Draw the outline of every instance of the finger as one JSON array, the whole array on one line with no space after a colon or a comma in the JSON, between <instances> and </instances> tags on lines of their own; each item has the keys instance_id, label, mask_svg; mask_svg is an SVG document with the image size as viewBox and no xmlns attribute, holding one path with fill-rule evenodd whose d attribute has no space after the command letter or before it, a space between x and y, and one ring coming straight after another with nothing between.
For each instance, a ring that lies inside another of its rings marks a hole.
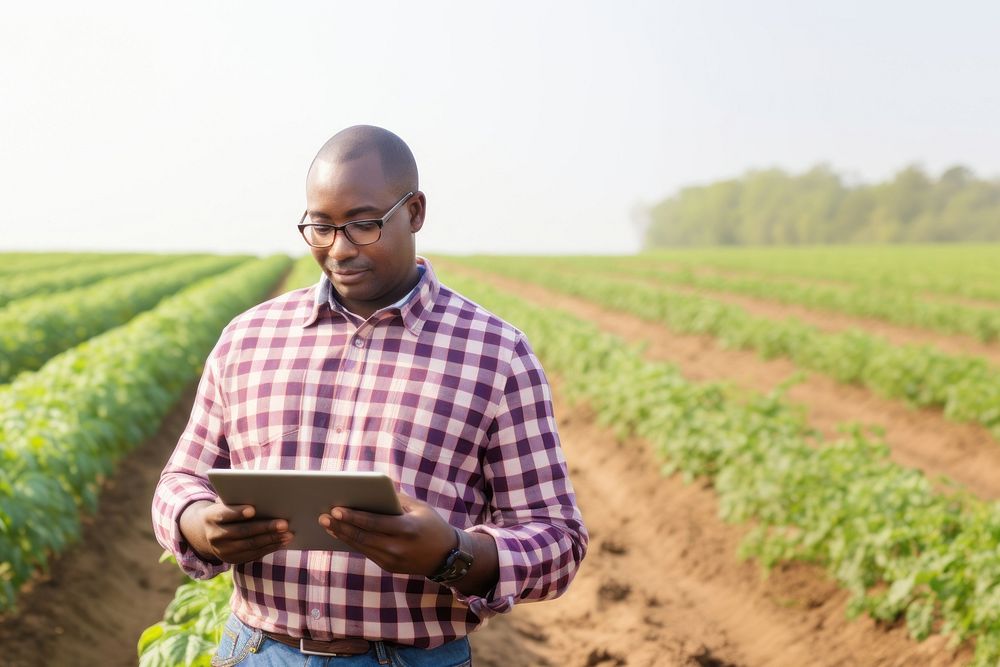
<instances>
[{"instance_id":1,"label":"finger","mask_svg":"<svg viewBox=\"0 0 1000 667\"><path fill-rule=\"evenodd\" d=\"M285 532L289 529L288 522L283 519L270 519L266 520L256 520L225 524L222 527L226 535L225 539L240 540L251 538L260 535L265 535L280 534Z\"/></svg>"},{"instance_id":2,"label":"finger","mask_svg":"<svg viewBox=\"0 0 1000 667\"><path fill-rule=\"evenodd\" d=\"M295 536L291 533L287 533L275 534L272 533L268 534L261 534L253 536L241 542L243 551L254 551L276 545L279 547L289 543Z\"/></svg>"},{"instance_id":3,"label":"finger","mask_svg":"<svg viewBox=\"0 0 1000 667\"><path fill-rule=\"evenodd\" d=\"M333 529L330 525L320 522L325 532L331 537L335 539L340 539L339 536Z\"/></svg>"},{"instance_id":4,"label":"finger","mask_svg":"<svg viewBox=\"0 0 1000 667\"><path fill-rule=\"evenodd\" d=\"M389 536L378 533L365 531L349 524L334 524L333 528L326 531L331 536L344 542L353 549L361 553L381 566L390 554L389 549L393 540Z\"/></svg>"},{"instance_id":5,"label":"finger","mask_svg":"<svg viewBox=\"0 0 1000 667\"><path fill-rule=\"evenodd\" d=\"M222 503L216 503L209 511L209 517L217 523L227 523L240 521L244 521L251 518L255 515L255 508L251 505L226 505Z\"/></svg>"},{"instance_id":6,"label":"finger","mask_svg":"<svg viewBox=\"0 0 1000 667\"><path fill-rule=\"evenodd\" d=\"M269 549L276 550L290 543L294 536L292 533L272 534L257 535L244 539L225 542L220 545L220 552L227 554L233 558L245 558L250 554Z\"/></svg>"},{"instance_id":7,"label":"finger","mask_svg":"<svg viewBox=\"0 0 1000 667\"><path fill-rule=\"evenodd\" d=\"M404 513L412 511L417 508L428 504L423 501L417 499L402 492L397 493L400 503L400 504L404 511Z\"/></svg>"},{"instance_id":8,"label":"finger","mask_svg":"<svg viewBox=\"0 0 1000 667\"><path fill-rule=\"evenodd\" d=\"M330 514L335 523L348 524L368 532L391 534L399 531L399 516L379 514L339 507L332 507Z\"/></svg>"},{"instance_id":9,"label":"finger","mask_svg":"<svg viewBox=\"0 0 1000 667\"><path fill-rule=\"evenodd\" d=\"M318 519L318 521L328 535L335 539L341 539L341 535L337 531L335 526L339 523L328 514L322 514ZM354 548L358 548L363 544L364 540L363 538L354 544ZM344 527L344 530L340 531L346 533L348 529ZM356 532L352 532L351 535L356 535ZM343 526L346 524L339 524Z\"/></svg>"},{"instance_id":10,"label":"finger","mask_svg":"<svg viewBox=\"0 0 1000 667\"><path fill-rule=\"evenodd\" d=\"M267 544L254 549L246 550L238 553L230 562L239 563L243 563L260 559L267 555L275 552L283 548L288 543L284 542L280 542L275 544Z\"/></svg>"},{"instance_id":11,"label":"finger","mask_svg":"<svg viewBox=\"0 0 1000 667\"><path fill-rule=\"evenodd\" d=\"M260 520L218 524L210 526L206 532L210 542L219 549L225 548L226 543L239 542L258 535L279 535L286 534L289 528L287 521L280 519L274 520Z\"/></svg>"}]
</instances>

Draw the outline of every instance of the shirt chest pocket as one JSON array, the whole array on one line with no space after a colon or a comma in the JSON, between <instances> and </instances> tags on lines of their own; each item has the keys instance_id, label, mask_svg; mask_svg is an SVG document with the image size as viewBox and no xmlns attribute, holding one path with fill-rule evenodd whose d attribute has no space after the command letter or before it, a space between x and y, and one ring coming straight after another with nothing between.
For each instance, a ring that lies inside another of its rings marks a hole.
<instances>
[{"instance_id":1,"label":"shirt chest pocket","mask_svg":"<svg viewBox=\"0 0 1000 667\"><path fill-rule=\"evenodd\" d=\"M239 380L242 384L232 393L238 398L229 405L229 424L227 432L232 468L268 468L267 462L273 456L280 456L284 441L295 436L301 425L304 374L302 370L278 368L254 373L248 373Z\"/></svg>"}]
</instances>

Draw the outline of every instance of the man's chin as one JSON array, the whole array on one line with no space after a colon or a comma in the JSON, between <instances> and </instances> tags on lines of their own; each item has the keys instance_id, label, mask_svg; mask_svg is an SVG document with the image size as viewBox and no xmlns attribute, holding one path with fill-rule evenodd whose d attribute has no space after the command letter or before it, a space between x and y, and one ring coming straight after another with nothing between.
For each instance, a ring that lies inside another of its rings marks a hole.
<instances>
[{"instance_id":1,"label":"man's chin","mask_svg":"<svg viewBox=\"0 0 1000 667\"><path fill-rule=\"evenodd\" d=\"M356 285L341 285L336 282L332 282L334 289L338 296L343 299L354 301L367 301L367 290L363 289Z\"/></svg>"},{"instance_id":2,"label":"man's chin","mask_svg":"<svg viewBox=\"0 0 1000 667\"><path fill-rule=\"evenodd\" d=\"M343 302L364 303L373 300L372 287L367 281L357 283L347 282L331 279L331 283L338 297Z\"/></svg>"}]
</instances>

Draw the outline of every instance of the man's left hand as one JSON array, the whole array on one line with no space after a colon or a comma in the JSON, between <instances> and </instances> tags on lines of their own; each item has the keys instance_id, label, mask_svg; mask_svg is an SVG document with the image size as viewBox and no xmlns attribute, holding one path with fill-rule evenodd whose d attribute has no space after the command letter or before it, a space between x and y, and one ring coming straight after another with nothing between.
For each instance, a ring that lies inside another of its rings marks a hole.
<instances>
[{"instance_id":1,"label":"man's left hand","mask_svg":"<svg viewBox=\"0 0 1000 667\"><path fill-rule=\"evenodd\" d=\"M330 512L320 515L319 522L331 536L341 540L373 561L385 570L396 573L429 576L437 570L450 550L458 545L454 529L427 503L400 493L399 497L404 513L397 516L372 513L340 507L332 507Z\"/></svg>"}]
</instances>

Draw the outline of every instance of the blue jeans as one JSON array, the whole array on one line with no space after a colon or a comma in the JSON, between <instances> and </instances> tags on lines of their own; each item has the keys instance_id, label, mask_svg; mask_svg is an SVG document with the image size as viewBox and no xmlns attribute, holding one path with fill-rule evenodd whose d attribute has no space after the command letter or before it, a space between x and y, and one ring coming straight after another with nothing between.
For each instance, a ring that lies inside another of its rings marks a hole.
<instances>
[{"instance_id":1,"label":"blue jeans","mask_svg":"<svg viewBox=\"0 0 1000 667\"><path fill-rule=\"evenodd\" d=\"M268 638L259 630L246 625L231 613L225 625L221 642L211 662L212 667L282 667L294 665L301 667L355 667L385 665L396 667L468 667L472 665L470 645L467 638L463 637L433 649L424 649L375 641L368 653L354 656L331 657L304 655L299 650Z\"/></svg>"}]
</instances>

